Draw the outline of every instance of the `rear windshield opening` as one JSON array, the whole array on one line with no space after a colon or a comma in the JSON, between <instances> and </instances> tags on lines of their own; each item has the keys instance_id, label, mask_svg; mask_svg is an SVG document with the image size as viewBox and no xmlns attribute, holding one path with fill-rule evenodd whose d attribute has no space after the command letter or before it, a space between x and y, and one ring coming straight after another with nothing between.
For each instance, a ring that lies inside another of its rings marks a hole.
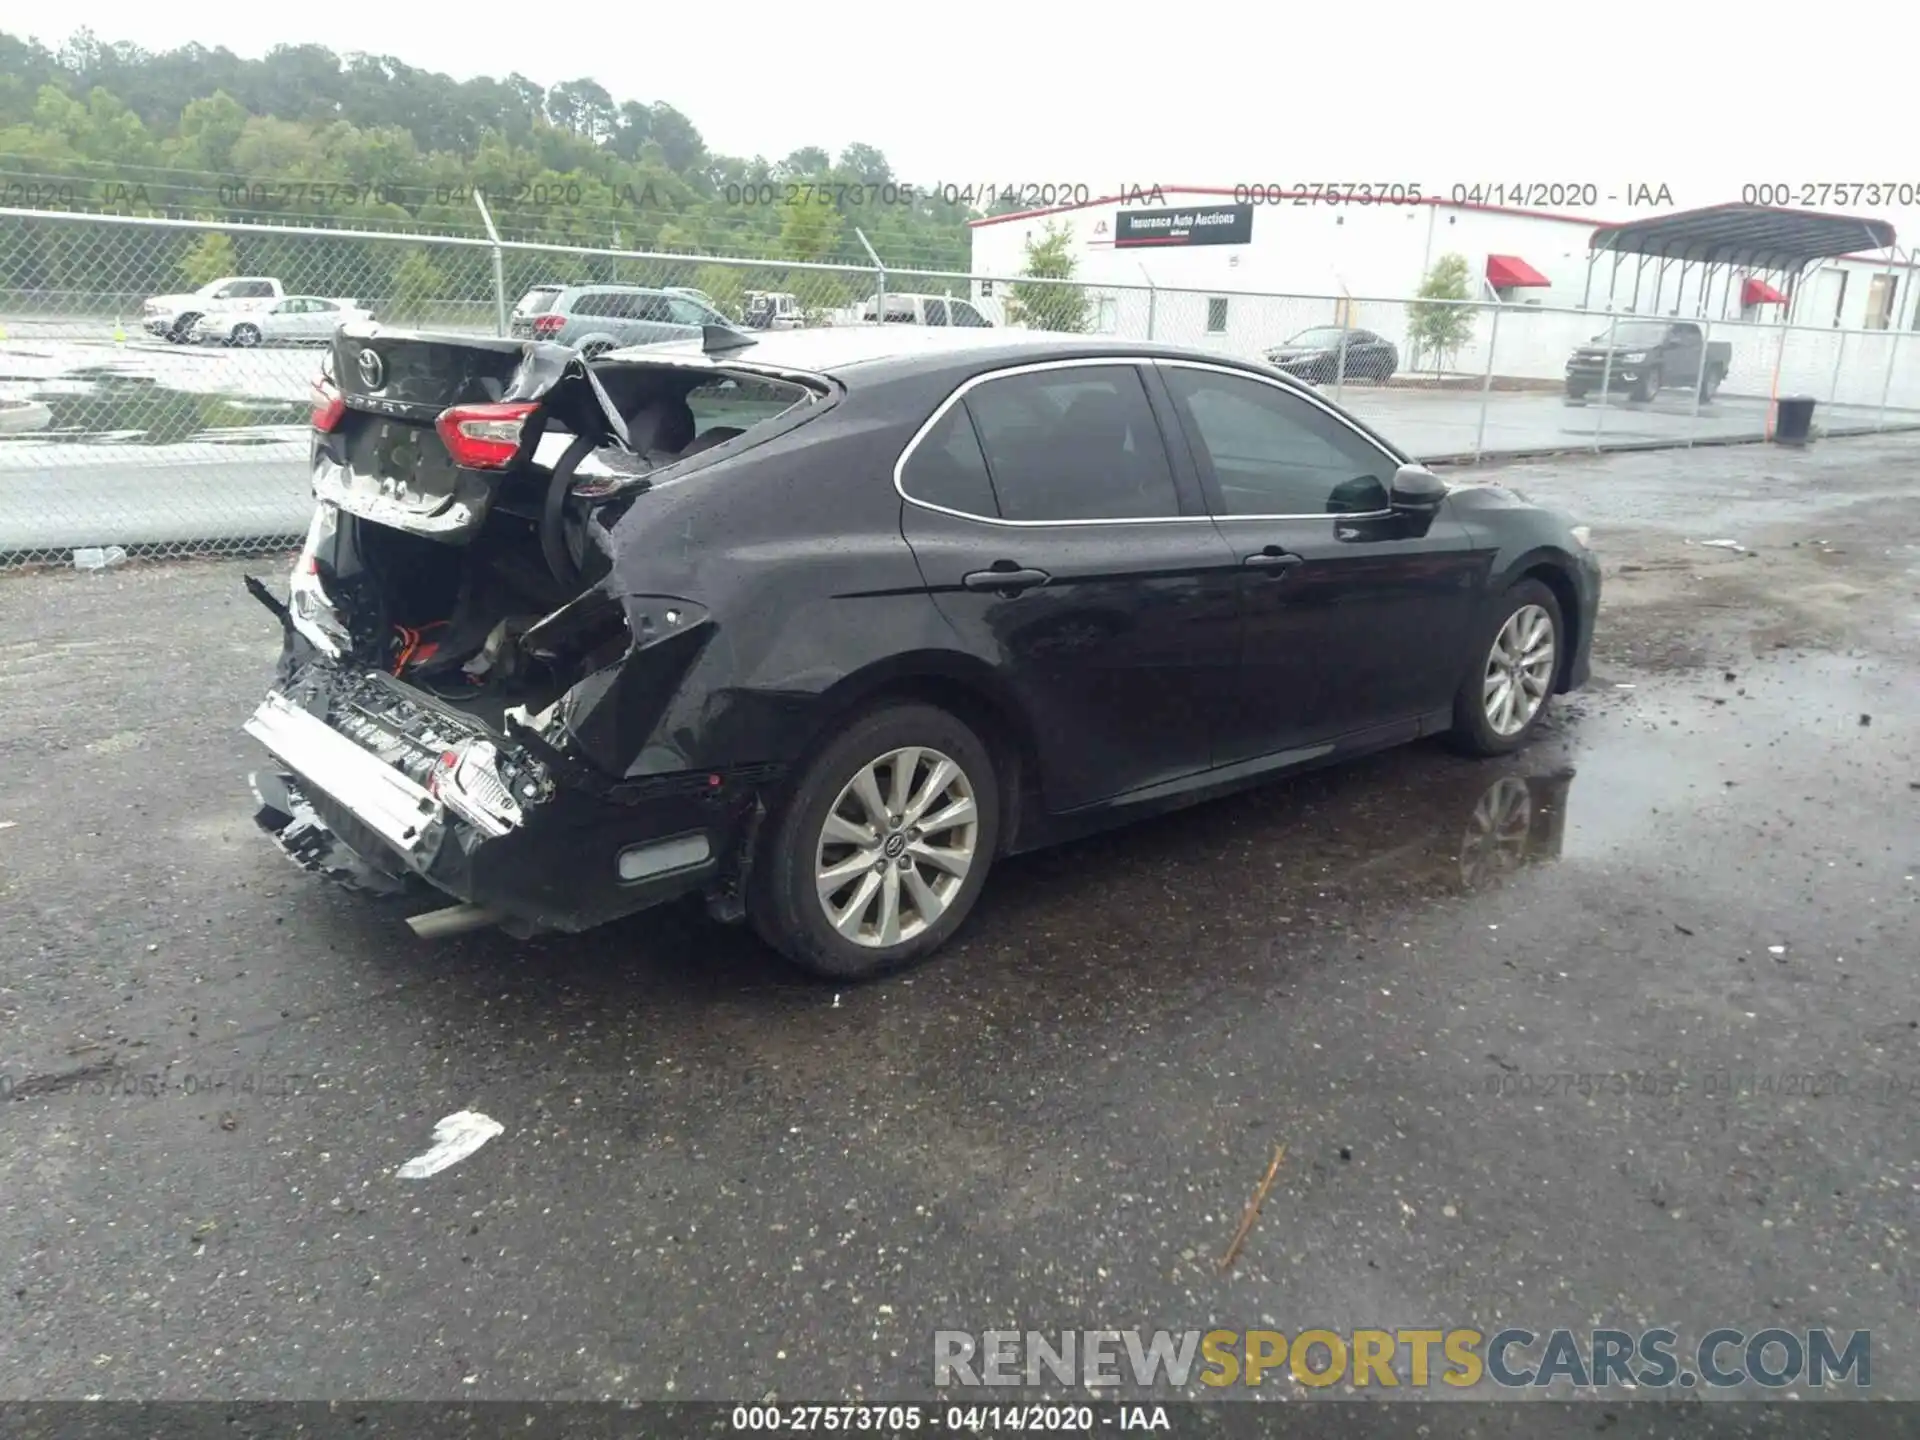
<instances>
[{"instance_id":1,"label":"rear windshield opening","mask_svg":"<svg viewBox=\"0 0 1920 1440\"><path fill-rule=\"evenodd\" d=\"M627 426L634 451L649 469L716 447L821 399L821 393L803 384L745 371L684 370L665 366L606 364L595 367L594 376Z\"/></svg>"}]
</instances>

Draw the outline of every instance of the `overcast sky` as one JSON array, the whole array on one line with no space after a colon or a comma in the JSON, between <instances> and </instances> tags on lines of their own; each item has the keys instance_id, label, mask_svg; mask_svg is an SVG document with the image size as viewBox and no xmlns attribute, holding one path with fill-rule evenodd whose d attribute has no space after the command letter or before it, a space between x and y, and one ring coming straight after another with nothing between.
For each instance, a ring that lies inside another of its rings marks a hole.
<instances>
[{"instance_id":1,"label":"overcast sky","mask_svg":"<svg viewBox=\"0 0 1920 1440\"><path fill-rule=\"evenodd\" d=\"M1889 182L1920 200L1920 174L1907 113L1904 49L1875 50L1869 10L1844 9L1844 23L1798 17L1760 25L1718 5L1673 3L1584 13L1551 6L1373 3L1311 7L1208 3L1204 0L1085 7L988 0L950 7L772 3L494 6L328 0L311 5L205 0L179 5L73 0L48 10L0 0L0 28L58 45L76 26L158 50L194 40L251 55L298 41L387 54L462 78L519 71L544 84L590 75L618 99L664 100L689 115L714 150L776 159L801 145L878 145L902 177L923 184L1086 184L1098 194L1128 185L1353 182L1419 183L1430 196L1460 184L1591 183L1599 187L1598 219L1630 219L1629 187L1666 185L1680 209L1740 199L1743 184L1802 185ZM1837 205L1817 207L1883 215L1900 229L1903 247L1920 244L1920 206Z\"/></svg>"}]
</instances>

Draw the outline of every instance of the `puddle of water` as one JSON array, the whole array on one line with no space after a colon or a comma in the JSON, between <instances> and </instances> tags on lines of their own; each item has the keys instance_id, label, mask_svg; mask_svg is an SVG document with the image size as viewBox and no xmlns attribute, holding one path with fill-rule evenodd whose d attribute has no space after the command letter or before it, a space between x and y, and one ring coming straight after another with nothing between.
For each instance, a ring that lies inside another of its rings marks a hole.
<instances>
[{"instance_id":1,"label":"puddle of water","mask_svg":"<svg viewBox=\"0 0 1920 1440\"><path fill-rule=\"evenodd\" d=\"M158 445L209 439L231 442L243 436L206 433L248 431L264 426L295 426L304 424L308 413L305 404L268 398L190 393L164 386L151 378L100 368L76 368L58 379L34 378L25 396L45 404L52 413L49 425L30 434L35 442L100 443L109 431L113 442Z\"/></svg>"},{"instance_id":2,"label":"puddle of water","mask_svg":"<svg viewBox=\"0 0 1920 1440\"><path fill-rule=\"evenodd\" d=\"M1486 890L1555 862L1611 864L1661 853L1697 858L1704 847L1739 847L1808 797L1873 790L1890 766L1904 791L1920 722L1900 668L1846 655L1794 655L1746 662L1729 681L1721 670L1641 678L1631 694L1594 689L1567 706L1536 744L1505 761L1469 762L1432 743L1411 745L1015 860L996 872L991 910L1016 926L1054 911L1065 893L1151 926L1157 914L1175 925L1269 912L1284 919L1362 914L1382 907Z\"/></svg>"}]
</instances>

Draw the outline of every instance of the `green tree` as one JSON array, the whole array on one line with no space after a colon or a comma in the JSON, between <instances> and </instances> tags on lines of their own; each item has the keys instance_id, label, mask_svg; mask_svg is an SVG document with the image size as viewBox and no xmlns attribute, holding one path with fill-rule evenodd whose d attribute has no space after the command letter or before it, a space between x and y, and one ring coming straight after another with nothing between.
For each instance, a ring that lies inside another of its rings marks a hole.
<instances>
[{"instance_id":1,"label":"green tree","mask_svg":"<svg viewBox=\"0 0 1920 1440\"><path fill-rule=\"evenodd\" d=\"M410 248L394 271L392 304L397 316L413 319L423 318L431 303L446 298L448 289L446 277L424 249Z\"/></svg>"},{"instance_id":2,"label":"green tree","mask_svg":"<svg viewBox=\"0 0 1920 1440\"><path fill-rule=\"evenodd\" d=\"M190 102L182 111L178 127L181 144L176 155L181 162L215 172L225 172L232 167L234 149L245 130L248 116L244 108L224 91L216 91L213 95Z\"/></svg>"},{"instance_id":3,"label":"green tree","mask_svg":"<svg viewBox=\"0 0 1920 1440\"><path fill-rule=\"evenodd\" d=\"M1468 263L1462 254L1448 253L1439 258L1425 276L1418 292L1419 299L1408 305L1408 319L1414 367L1419 369L1423 359L1430 359L1436 373L1448 368L1473 335L1474 311L1464 302L1470 299Z\"/></svg>"},{"instance_id":4,"label":"green tree","mask_svg":"<svg viewBox=\"0 0 1920 1440\"><path fill-rule=\"evenodd\" d=\"M794 201L780 206L779 248L782 258L795 261L814 262L828 258L838 245L844 220L837 208L821 201L822 193L802 190Z\"/></svg>"},{"instance_id":5,"label":"green tree","mask_svg":"<svg viewBox=\"0 0 1920 1440\"><path fill-rule=\"evenodd\" d=\"M196 289L215 280L235 273L238 264L232 240L225 233L209 232L201 235L182 259L179 270L189 289Z\"/></svg>"},{"instance_id":6,"label":"green tree","mask_svg":"<svg viewBox=\"0 0 1920 1440\"><path fill-rule=\"evenodd\" d=\"M736 320L744 319L745 286L742 282L742 272L738 266L706 265L696 270L691 285L709 296L722 313Z\"/></svg>"},{"instance_id":7,"label":"green tree","mask_svg":"<svg viewBox=\"0 0 1920 1440\"><path fill-rule=\"evenodd\" d=\"M834 153L796 133L780 161L712 154L692 120L668 105L612 96L589 80L544 88L520 74L457 81L379 54L340 54L318 45L282 45L258 60L196 43L156 53L82 32L58 49L0 33L0 166L77 208L372 229L414 228L464 236L484 233L472 191L484 189L503 234L513 239L620 249L659 249L783 261L864 261L856 224L897 268L962 269L969 262L968 208L913 191L877 147L856 140ZM162 246L140 231L62 250L39 239L45 227L30 220L0 220L0 276L14 286L53 285L105 296L143 285L171 285L192 236ZM814 181L835 203L796 213L766 201L770 182ZM433 260L461 294L477 282L456 252L438 252ZM398 257L353 268L384 292ZM883 185L898 178L900 190L883 196L840 187ZM558 272L564 258L554 253L539 263ZM265 263L248 241L248 269Z\"/></svg>"},{"instance_id":8,"label":"green tree","mask_svg":"<svg viewBox=\"0 0 1920 1440\"><path fill-rule=\"evenodd\" d=\"M1043 330L1079 333L1087 331L1090 318L1090 302L1083 287L1069 284L1015 282L1008 306L1009 323ZM1030 235L1025 242L1026 260L1021 274L1035 281L1063 281L1072 279L1077 265L1071 251L1072 233L1069 227L1048 222L1042 238L1036 242Z\"/></svg>"}]
</instances>

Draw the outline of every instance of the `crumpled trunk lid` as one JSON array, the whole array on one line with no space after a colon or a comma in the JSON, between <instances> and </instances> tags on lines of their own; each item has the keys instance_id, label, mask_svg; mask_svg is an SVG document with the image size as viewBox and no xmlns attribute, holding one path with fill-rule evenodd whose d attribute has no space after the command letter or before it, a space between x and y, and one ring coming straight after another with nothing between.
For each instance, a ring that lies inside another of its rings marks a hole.
<instances>
[{"instance_id":1,"label":"crumpled trunk lid","mask_svg":"<svg viewBox=\"0 0 1920 1440\"><path fill-rule=\"evenodd\" d=\"M574 434L593 433L624 444L627 436L621 417L579 354L568 347L524 340L400 331L368 323L344 328L335 336L326 383L345 405L333 429L315 434L312 459L315 496L365 520L451 543L464 543L479 531L501 487L530 462L534 446L550 424ZM525 423L526 442L512 464L496 469L469 469L458 464L435 426L441 415L454 407L532 402L540 407Z\"/></svg>"}]
</instances>

